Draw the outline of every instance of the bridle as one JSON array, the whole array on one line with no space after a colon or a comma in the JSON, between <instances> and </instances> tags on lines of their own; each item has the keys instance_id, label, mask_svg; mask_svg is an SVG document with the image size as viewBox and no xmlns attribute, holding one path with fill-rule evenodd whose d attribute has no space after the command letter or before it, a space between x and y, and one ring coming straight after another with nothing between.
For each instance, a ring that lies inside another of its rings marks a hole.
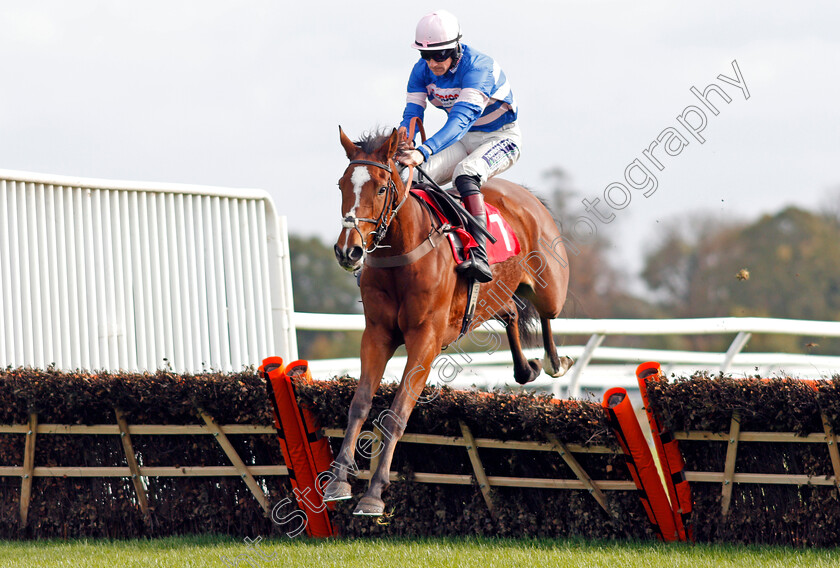
<instances>
[{"instance_id":1,"label":"bridle","mask_svg":"<svg viewBox=\"0 0 840 568\"><path fill-rule=\"evenodd\" d=\"M397 203L398 191L394 181L391 167L387 164L368 160L351 160L348 167L355 165L373 166L385 170L389 173L386 199L381 212L377 218L358 218L351 214L347 215L342 221L342 226L347 229L353 229L359 234L365 253L371 253L379 248L386 248L379 245L387 233L389 226L408 197L410 192L406 191L402 200ZM372 238L371 245L367 245L359 227L359 222L375 223L375 229L368 235Z\"/></svg>"}]
</instances>

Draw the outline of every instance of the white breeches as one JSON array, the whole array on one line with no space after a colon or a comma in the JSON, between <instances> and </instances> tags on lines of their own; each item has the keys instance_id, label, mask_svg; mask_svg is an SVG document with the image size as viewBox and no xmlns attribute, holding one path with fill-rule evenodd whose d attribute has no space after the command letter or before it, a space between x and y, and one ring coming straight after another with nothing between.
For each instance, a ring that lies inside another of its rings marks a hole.
<instances>
[{"instance_id":1,"label":"white breeches","mask_svg":"<svg viewBox=\"0 0 840 568\"><path fill-rule=\"evenodd\" d=\"M480 178L480 185L484 184L488 179L505 171L519 160L521 145L521 131L514 121L493 132L468 132L457 142L430 157L422 166L425 172L439 184L443 185L463 174Z\"/></svg>"}]
</instances>

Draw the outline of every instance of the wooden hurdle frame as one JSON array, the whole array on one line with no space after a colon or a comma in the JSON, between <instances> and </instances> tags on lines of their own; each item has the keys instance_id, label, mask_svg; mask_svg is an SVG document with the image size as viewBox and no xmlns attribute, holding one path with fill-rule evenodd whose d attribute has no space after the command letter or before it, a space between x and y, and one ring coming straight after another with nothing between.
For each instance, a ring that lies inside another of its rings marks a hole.
<instances>
[{"instance_id":1,"label":"wooden hurdle frame","mask_svg":"<svg viewBox=\"0 0 840 568\"><path fill-rule=\"evenodd\" d=\"M278 435L274 425L254 424L219 424L206 412L198 410L196 416L198 423L186 425L148 424L129 424L120 409L114 409L114 423L90 425L40 423L37 414L31 414L26 424L0 425L0 434L25 436L23 464L0 466L0 477L21 477L20 516L22 525L26 526L35 477L103 478L114 477L131 479L139 508L146 517L151 513L143 477L241 477L267 516L272 512L269 499L256 477L289 476L288 466L275 464L247 465L230 442L230 435ZM461 436L453 436L407 433L401 438L400 443L460 447L466 451L472 470L471 474L414 472L411 482L447 485L477 485L491 515L495 514L492 489L504 487L587 491L608 512L606 491L634 491L638 488L632 480L594 480L575 458L575 454L596 454L621 455L620 449L602 445L567 444L550 435L547 442L475 438L465 422L459 422ZM727 447L723 471L685 471L685 478L692 483L715 483L721 486L721 515L725 518L729 514L734 484L802 485L833 486L840 492L840 452L836 433L832 431L827 416L822 414L823 431L802 436L792 432L742 432L740 416L736 413L732 415L729 432L693 431L674 431L674 439L679 441L725 443ZM833 475L738 473L736 467L739 444L749 442L826 444ZM43 435L119 435L127 466L96 467L35 466L37 442ZM223 466L142 466L131 436L212 435L231 463ZM552 452L559 454L574 475L566 478L532 478L487 475L481 460L482 449ZM333 438L343 438L345 431L337 428L323 428L323 435ZM370 479L371 469L358 471L358 479ZM400 481L401 474L391 471L391 481Z\"/></svg>"},{"instance_id":2,"label":"wooden hurdle frame","mask_svg":"<svg viewBox=\"0 0 840 568\"><path fill-rule=\"evenodd\" d=\"M675 432L674 437L678 440L728 443L723 472L685 471L686 479L690 482L721 483L721 515L725 517L729 514L734 484L808 485L821 486L835 486L840 492L840 451L837 446L837 434L831 430L826 414L820 413L824 431L801 436L793 432L742 432L740 428L741 419L736 411L731 420L729 433L718 433L707 431L689 431ZM737 473L735 467L739 443L745 442L826 444L830 458L833 476L818 476L783 474Z\"/></svg>"},{"instance_id":3,"label":"wooden hurdle frame","mask_svg":"<svg viewBox=\"0 0 840 568\"><path fill-rule=\"evenodd\" d=\"M27 436L22 466L0 466L0 477L21 477L20 517L22 525L26 525L34 477L104 478L108 477L131 478L139 506L144 515L149 515L149 505L142 477L241 477L266 513L270 514L271 504L255 478L265 476L286 476L290 472L285 465L246 465L228 439L228 435L276 435L275 426L254 424L218 424L206 413L199 414L205 424L183 425L128 424L120 411L115 409L115 424L89 425L41 424L36 414L31 414L27 424L0 425L0 434L19 434ZM499 487L579 490L588 491L603 509L607 510L605 491L636 491L636 486L632 480L593 480L575 458L573 454L621 454L620 450L604 446L585 446L577 444L565 444L555 438L550 442L515 441L473 437L466 424L461 423L462 437L406 433L401 439L401 443L464 447L473 469L473 475L415 472L411 480L418 483L478 486L490 512L494 514L492 488ZM128 465L107 467L35 467L36 438L44 435L119 435ZM131 435L213 435L230 461L230 466L140 466L131 439ZM478 451L485 448L550 452L557 452L574 473L575 478L560 479L546 478L526 478L486 475ZM344 436L344 430L328 428L323 430L326 436L339 438ZM370 479L371 470L359 470L359 479ZM398 472L391 472L391 481L399 480Z\"/></svg>"},{"instance_id":4,"label":"wooden hurdle frame","mask_svg":"<svg viewBox=\"0 0 840 568\"><path fill-rule=\"evenodd\" d=\"M116 424L83 425L39 424L37 414L30 414L28 423L19 425L0 425L0 434L24 434L26 438L23 466L0 466L0 477L21 477L20 517L22 526L27 524L33 479L37 477L57 477L98 478L115 477L132 479L139 505L145 517L150 514L148 500L142 477L241 477L266 513L270 515L271 507L268 498L254 477L261 476L288 476L288 468L284 465L246 465L229 440L228 435L277 435L274 426L243 424L218 425L211 416L203 412L199 413L205 424L185 425L154 425L142 424L128 425L120 409L115 409ZM119 435L128 465L107 467L34 467L37 435ZM213 435L230 461L231 466L140 466L131 439L131 435Z\"/></svg>"},{"instance_id":5,"label":"wooden hurdle frame","mask_svg":"<svg viewBox=\"0 0 840 568\"><path fill-rule=\"evenodd\" d=\"M0 477L21 477L20 515L22 524L26 524L34 477L104 478L109 477L131 478L143 515L149 515L149 506L142 477L241 477L266 513L270 515L271 505L255 477L289 475L286 465L247 465L232 446L228 435L277 435L274 426L255 424L218 424L206 413L199 414L204 423L191 425L170 425L128 424L120 411L115 409L115 424L89 425L41 424L36 414L31 414L27 424L0 425L0 434L18 434L26 436L23 465L19 466L0 466ZM462 447L467 452L473 471L473 475L415 472L411 480L418 483L453 485L477 485L490 512L494 513L492 490L500 487L578 490L588 491L603 509L607 511L605 491L633 491L637 489L632 480L593 480L575 458L573 454L621 454L620 450L605 446L587 446L563 443L556 439L546 442L502 440L487 438L474 438L466 424L461 423L462 436L449 436L406 433L399 443ZM693 483L717 483L721 485L721 515L726 516L729 511L734 484L754 484L836 486L840 492L840 450L836 436L823 414L824 431L801 436L791 432L741 432L738 416L732 418L730 432L680 431L673 434L676 440L728 443L724 472L685 471L686 478ZM834 476L817 476L782 474L738 473L734 467L740 442L827 444ZM128 466L102 467L35 467L36 440L42 435L119 435ZM227 466L139 466L131 435L213 435L232 464ZM480 449L557 452L574 473L575 479L529 478L486 475L480 457ZM343 438L344 429L324 428L324 435L333 438ZM358 479L370 479L370 469L358 471ZM399 481L399 473L391 471L391 481Z\"/></svg>"},{"instance_id":6,"label":"wooden hurdle frame","mask_svg":"<svg viewBox=\"0 0 840 568\"><path fill-rule=\"evenodd\" d=\"M632 480L593 480L572 454L602 454L621 455L621 450L605 446L585 446L578 444L564 444L555 438L550 442L500 440L489 438L474 438L466 424L460 421L462 436L449 436L405 433L398 443L462 447L467 451L474 475L413 472L412 481L422 483L456 485L471 485L475 483L481 492L489 511L493 514L492 487L581 490L588 491L604 510L608 511L603 491L636 491L637 487ZM486 475L478 453L479 448L557 452L575 475L575 479L531 478ZM329 437L344 438L344 429L324 428L324 434ZM358 479L370 479L372 470L359 470ZM400 480L398 472L390 471L390 481Z\"/></svg>"}]
</instances>

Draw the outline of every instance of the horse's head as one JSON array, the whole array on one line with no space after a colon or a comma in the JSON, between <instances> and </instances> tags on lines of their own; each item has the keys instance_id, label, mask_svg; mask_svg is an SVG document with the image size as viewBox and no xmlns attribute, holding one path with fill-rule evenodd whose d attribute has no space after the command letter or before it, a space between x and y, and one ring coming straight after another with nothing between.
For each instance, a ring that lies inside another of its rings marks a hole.
<instances>
[{"instance_id":1,"label":"horse's head","mask_svg":"<svg viewBox=\"0 0 840 568\"><path fill-rule=\"evenodd\" d=\"M374 251L384 237L389 225L405 196L404 187L393 159L399 147L400 135L396 128L389 134L378 133L368 136L356 143L352 142L340 128L340 139L350 163L338 183L342 196L341 212L342 216L342 230L334 247L336 257L340 265L350 272L361 266L365 253Z\"/></svg>"}]
</instances>

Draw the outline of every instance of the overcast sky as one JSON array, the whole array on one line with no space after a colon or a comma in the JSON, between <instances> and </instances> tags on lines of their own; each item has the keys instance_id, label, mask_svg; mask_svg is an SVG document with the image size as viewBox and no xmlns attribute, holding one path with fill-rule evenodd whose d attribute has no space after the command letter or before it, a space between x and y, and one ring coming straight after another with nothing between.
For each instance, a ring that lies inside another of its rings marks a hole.
<instances>
[{"instance_id":1,"label":"overcast sky","mask_svg":"<svg viewBox=\"0 0 840 568\"><path fill-rule=\"evenodd\" d=\"M717 82L733 100L728 104L712 95L720 114L708 112L703 145L683 130L688 143L677 156L662 155L654 194L632 189L630 202L610 224L597 224L599 233L614 242L614 256L636 271L662 222L702 210L716 215L752 218L791 203L815 209L840 182L840 5L836 2L500 2L454 3L217 1L42 2L4 0L0 6L0 63L4 80L0 95L0 168L91 177L264 188L270 192L294 233L318 235L331 244L341 228L336 183L347 163L337 138L340 123L352 138L375 126L392 126L400 122L408 73L418 54L409 47L419 17L444 6L460 18L465 42L495 58L506 72L519 105L524 144L521 162L502 176L539 190L547 187L541 175L553 166L566 169L581 197L602 199L606 186L623 181L625 168L642 154L667 127L682 128L677 119L689 105L703 106L690 91ZM736 60L750 96L717 78L721 74L735 78L732 62ZM426 120L433 130L443 122L443 112L430 108Z\"/></svg>"}]
</instances>

